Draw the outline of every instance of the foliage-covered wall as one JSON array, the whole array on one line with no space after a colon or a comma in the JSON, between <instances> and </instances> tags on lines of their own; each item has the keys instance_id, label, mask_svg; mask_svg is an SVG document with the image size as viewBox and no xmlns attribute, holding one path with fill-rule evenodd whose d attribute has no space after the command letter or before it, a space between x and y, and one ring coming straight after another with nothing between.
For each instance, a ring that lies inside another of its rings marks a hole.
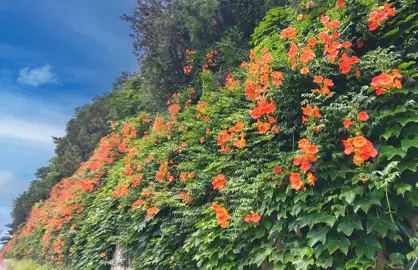
<instances>
[{"instance_id":1,"label":"foliage-covered wall","mask_svg":"<svg viewBox=\"0 0 418 270\"><path fill-rule=\"evenodd\" d=\"M92 157L79 168L77 172L54 187L50 198L33 209L30 218L3 250L2 256L26 257L69 265L76 269L107 269L116 245L123 247L134 269L304 269L388 269L413 268L418 259L417 219L418 193L417 181L418 127L417 49L418 15L416 2L409 0L382 3L361 0L309 2L271 9L252 35L255 48L249 52L249 57L227 75L224 86L217 79L223 74L222 63L231 56L223 48L211 48L206 51L189 48L184 55L183 72L190 77L191 86L180 90L170 99L167 115L142 113L128 120L112 123L113 132L103 138Z\"/></svg>"}]
</instances>

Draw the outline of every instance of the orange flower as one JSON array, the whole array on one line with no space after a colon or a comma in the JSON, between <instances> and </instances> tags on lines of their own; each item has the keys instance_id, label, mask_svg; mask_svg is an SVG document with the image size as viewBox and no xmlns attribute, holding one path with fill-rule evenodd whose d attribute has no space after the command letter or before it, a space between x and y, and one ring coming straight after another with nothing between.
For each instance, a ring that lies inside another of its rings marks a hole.
<instances>
[{"instance_id":1,"label":"orange flower","mask_svg":"<svg viewBox=\"0 0 418 270\"><path fill-rule=\"evenodd\" d=\"M255 56L255 52L252 48L250 51L250 60L254 60Z\"/></svg>"},{"instance_id":2,"label":"orange flower","mask_svg":"<svg viewBox=\"0 0 418 270\"><path fill-rule=\"evenodd\" d=\"M313 111L314 109L315 116L318 118L322 118L322 116L320 112L318 107L316 106L314 106Z\"/></svg>"},{"instance_id":3,"label":"orange flower","mask_svg":"<svg viewBox=\"0 0 418 270\"><path fill-rule=\"evenodd\" d=\"M282 172L282 168L280 167L276 167L274 170L274 174L277 174Z\"/></svg>"},{"instance_id":4,"label":"orange flower","mask_svg":"<svg viewBox=\"0 0 418 270\"><path fill-rule=\"evenodd\" d=\"M235 138L234 141L234 146L236 146L236 147L241 149L245 147L246 145L246 140L244 138L244 134L242 131L241 136L240 140L239 138Z\"/></svg>"},{"instance_id":5,"label":"orange flower","mask_svg":"<svg viewBox=\"0 0 418 270\"><path fill-rule=\"evenodd\" d=\"M195 177L195 173L193 172L189 172L191 173L188 173L187 177L190 179L193 179Z\"/></svg>"},{"instance_id":6,"label":"orange flower","mask_svg":"<svg viewBox=\"0 0 418 270\"><path fill-rule=\"evenodd\" d=\"M257 124L259 132L259 134L263 134L267 133L267 132L270 128L271 124L268 122L264 122L258 121Z\"/></svg>"},{"instance_id":7,"label":"orange flower","mask_svg":"<svg viewBox=\"0 0 418 270\"><path fill-rule=\"evenodd\" d=\"M292 189L295 189L296 191L300 190L303 185L303 183L300 178L300 174L298 173L291 173L289 176L291 184Z\"/></svg>"},{"instance_id":8,"label":"orange flower","mask_svg":"<svg viewBox=\"0 0 418 270\"><path fill-rule=\"evenodd\" d=\"M312 116L314 115L314 111L312 107L309 104L305 107L300 108L302 109L304 115L308 116Z\"/></svg>"},{"instance_id":9,"label":"orange flower","mask_svg":"<svg viewBox=\"0 0 418 270\"><path fill-rule=\"evenodd\" d=\"M290 48L287 55L288 55L288 61L290 61L295 57L297 56L298 50L299 50L297 45L293 42L290 43ZM293 64L292 65L293 67Z\"/></svg>"},{"instance_id":10,"label":"orange flower","mask_svg":"<svg viewBox=\"0 0 418 270\"><path fill-rule=\"evenodd\" d=\"M369 14L368 19L368 26L370 31L373 31L377 29L379 25L382 25L386 19L390 16L395 16L396 12L394 8L391 8L389 4L385 2L384 6L381 6Z\"/></svg>"},{"instance_id":11,"label":"orange flower","mask_svg":"<svg viewBox=\"0 0 418 270\"><path fill-rule=\"evenodd\" d=\"M315 185L316 178L310 171L307 175L307 181L313 185Z\"/></svg>"},{"instance_id":12,"label":"orange flower","mask_svg":"<svg viewBox=\"0 0 418 270\"><path fill-rule=\"evenodd\" d=\"M330 79L325 79L324 81L324 85L328 87L330 87L334 86L334 84L332 80Z\"/></svg>"},{"instance_id":13,"label":"orange flower","mask_svg":"<svg viewBox=\"0 0 418 270\"><path fill-rule=\"evenodd\" d=\"M341 23L340 22L339 20L334 20L332 21L325 24L327 25L325 25L327 30L332 30L339 27Z\"/></svg>"},{"instance_id":14,"label":"orange flower","mask_svg":"<svg viewBox=\"0 0 418 270\"><path fill-rule=\"evenodd\" d=\"M362 183L365 183L369 180L367 178L363 178L363 177L359 179Z\"/></svg>"},{"instance_id":15,"label":"orange flower","mask_svg":"<svg viewBox=\"0 0 418 270\"><path fill-rule=\"evenodd\" d=\"M308 40L308 45L313 48L315 47L317 42L315 37L313 37Z\"/></svg>"},{"instance_id":16,"label":"orange flower","mask_svg":"<svg viewBox=\"0 0 418 270\"><path fill-rule=\"evenodd\" d=\"M350 48L351 46L352 45L350 41L345 41L342 43L342 47L346 49Z\"/></svg>"},{"instance_id":17,"label":"orange flower","mask_svg":"<svg viewBox=\"0 0 418 270\"><path fill-rule=\"evenodd\" d=\"M149 208L147 211L146 219L150 219L151 218L160 211L159 210L157 207L151 207L153 208Z\"/></svg>"},{"instance_id":18,"label":"orange flower","mask_svg":"<svg viewBox=\"0 0 418 270\"><path fill-rule=\"evenodd\" d=\"M106 253L104 252L100 254L100 258L104 258L106 255Z\"/></svg>"},{"instance_id":19,"label":"orange flower","mask_svg":"<svg viewBox=\"0 0 418 270\"><path fill-rule=\"evenodd\" d=\"M214 189L222 190L224 187L227 181L226 177L222 174L219 174L213 178L212 183Z\"/></svg>"},{"instance_id":20,"label":"orange flower","mask_svg":"<svg viewBox=\"0 0 418 270\"><path fill-rule=\"evenodd\" d=\"M350 119L345 119L343 122L344 127L347 129L352 123Z\"/></svg>"},{"instance_id":21,"label":"orange flower","mask_svg":"<svg viewBox=\"0 0 418 270\"><path fill-rule=\"evenodd\" d=\"M246 223L252 222L251 221L251 215L247 214L245 217L245 219L244 219Z\"/></svg>"},{"instance_id":22,"label":"orange flower","mask_svg":"<svg viewBox=\"0 0 418 270\"><path fill-rule=\"evenodd\" d=\"M368 114L366 113L368 112L362 111L358 113L358 119L361 121L367 121L369 118Z\"/></svg>"},{"instance_id":23,"label":"orange flower","mask_svg":"<svg viewBox=\"0 0 418 270\"><path fill-rule=\"evenodd\" d=\"M327 24L330 20L329 16L323 15L320 20L321 23L323 24Z\"/></svg>"},{"instance_id":24,"label":"orange flower","mask_svg":"<svg viewBox=\"0 0 418 270\"><path fill-rule=\"evenodd\" d=\"M251 217L251 221L255 223L258 223L259 222L261 218L259 214L258 213L254 213Z\"/></svg>"},{"instance_id":25,"label":"orange flower","mask_svg":"<svg viewBox=\"0 0 418 270\"><path fill-rule=\"evenodd\" d=\"M264 114L268 115L269 114L270 114L276 110L276 108L274 104L274 100L271 100L270 103L268 103L266 98L263 98L257 102L257 106L252 110L251 115L254 118L259 118Z\"/></svg>"},{"instance_id":26,"label":"orange flower","mask_svg":"<svg viewBox=\"0 0 418 270\"><path fill-rule=\"evenodd\" d=\"M309 73L309 68L307 67L303 67L302 69L301 67L300 74L304 75Z\"/></svg>"},{"instance_id":27,"label":"orange flower","mask_svg":"<svg viewBox=\"0 0 418 270\"><path fill-rule=\"evenodd\" d=\"M286 38L291 39L292 39L297 36L296 35L297 33L295 28L289 27L283 30L282 31L280 37L282 39Z\"/></svg>"},{"instance_id":28,"label":"orange flower","mask_svg":"<svg viewBox=\"0 0 418 270\"><path fill-rule=\"evenodd\" d=\"M344 154L348 155L354 152L355 154L353 157L353 162L358 166L362 164L363 162L371 157L376 157L377 153L376 149L373 147L372 143L362 136L357 136L357 137L346 139L348 140L343 140L343 143L345 147Z\"/></svg>"},{"instance_id":29,"label":"orange flower","mask_svg":"<svg viewBox=\"0 0 418 270\"><path fill-rule=\"evenodd\" d=\"M314 155L319 151L318 147L314 145L310 145L310 147L309 145L306 151L307 154Z\"/></svg>"},{"instance_id":30,"label":"orange flower","mask_svg":"<svg viewBox=\"0 0 418 270\"><path fill-rule=\"evenodd\" d=\"M272 129L270 130L275 133L279 133L279 130L277 125L273 125Z\"/></svg>"},{"instance_id":31,"label":"orange flower","mask_svg":"<svg viewBox=\"0 0 418 270\"><path fill-rule=\"evenodd\" d=\"M310 144L308 140L306 139L301 139L298 144L299 148L303 149L309 146Z\"/></svg>"},{"instance_id":32,"label":"orange flower","mask_svg":"<svg viewBox=\"0 0 418 270\"><path fill-rule=\"evenodd\" d=\"M366 139L362 136L358 136L353 139L353 146L357 148L359 148L365 145L367 141L367 139Z\"/></svg>"},{"instance_id":33,"label":"orange flower","mask_svg":"<svg viewBox=\"0 0 418 270\"><path fill-rule=\"evenodd\" d=\"M340 37L340 33L336 32L334 32L331 34L331 38L334 39L338 39Z\"/></svg>"},{"instance_id":34,"label":"orange flower","mask_svg":"<svg viewBox=\"0 0 418 270\"><path fill-rule=\"evenodd\" d=\"M298 173L290 173L289 177L291 182L297 181L300 180L300 174Z\"/></svg>"},{"instance_id":35,"label":"orange flower","mask_svg":"<svg viewBox=\"0 0 418 270\"><path fill-rule=\"evenodd\" d=\"M230 216L226 208L222 207L216 203L214 202L213 201L212 208L216 213L217 219L218 224L223 228L229 227L228 226L228 220Z\"/></svg>"},{"instance_id":36,"label":"orange flower","mask_svg":"<svg viewBox=\"0 0 418 270\"><path fill-rule=\"evenodd\" d=\"M320 83L323 81L323 77L321 76L314 76L314 82L319 84Z\"/></svg>"},{"instance_id":37,"label":"orange flower","mask_svg":"<svg viewBox=\"0 0 418 270\"><path fill-rule=\"evenodd\" d=\"M336 4L336 8L339 8L344 6L345 4L345 0L338 0Z\"/></svg>"},{"instance_id":38,"label":"orange flower","mask_svg":"<svg viewBox=\"0 0 418 270\"><path fill-rule=\"evenodd\" d=\"M387 92L392 88L402 89L402 84L400 80L402 77L398 70L394 69L395 70L392 70L391 74L383 73L373 78L371 84L373 86L375 86L376 90L376 95L379 95L378 96Z\"/></svg>"}]
</instances>

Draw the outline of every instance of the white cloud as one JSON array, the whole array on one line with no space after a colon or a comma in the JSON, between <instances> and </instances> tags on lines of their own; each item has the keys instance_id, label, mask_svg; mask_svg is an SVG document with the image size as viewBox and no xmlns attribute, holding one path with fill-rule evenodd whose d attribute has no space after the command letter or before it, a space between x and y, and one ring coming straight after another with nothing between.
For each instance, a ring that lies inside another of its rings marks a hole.
<instances>
[{"instance_id":1,"label":"white cloud","mask_svg":"<svg viewBox=\"0 0 418 270\"><path fill-rule=\"evenodd\" d=\"M1 171L0 172L0 189L8 183L12 181L16 178L13 172L9 171L3 171L5 170Z\"/></svg>"},{"instance_id":2,"label":"white cloud","mask_svg":"<svg viewBox=\"0 0 418 270\"><path fill-rule=\"evenodd\" d=\"M39 122L30 121L20 118L13 117L7 116L0 116L0 137L5 137L23 140L47 145L51 145L53 143L52 136L59 137L64 136L64 131L62 128L52 125Z\"/></svg>"},{"instance_id":3,"label":"white cloud","mask_svg":"<svg viewBox=\"0 0 418 270\"><path fill-rule=\"evenodd\" d=\"M55 74L53 73L52 68L50 65L44 65L44 66L37 68L30 69L28 66L24 68L19 71L19 77L17 78L17 82L24 85L29 85L34 87L38 87L42 85L48 84L52 84L57 83L57 78Z\"/></svg>"}]
</instances>

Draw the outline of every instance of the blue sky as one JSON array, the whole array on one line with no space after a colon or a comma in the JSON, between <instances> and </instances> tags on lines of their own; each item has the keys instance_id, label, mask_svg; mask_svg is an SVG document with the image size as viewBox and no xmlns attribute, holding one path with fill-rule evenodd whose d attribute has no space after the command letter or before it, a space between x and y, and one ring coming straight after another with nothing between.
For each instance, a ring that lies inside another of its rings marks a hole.
<instances>
[{"instance_id":1,"label":"blue sky","mask_svg":"<svg viewBox=\"0 0 418 270\"><path fill-rule=\"evenodd\" d=\"M36 169L47 164L48 160L53 156L54 147L51 136L64 136L65 123L73 116L74 108L90 102L93 97L110 91L113 80L123 71L135 71L137 67L136 59L132 54L132 41L128 35L130 31L129 25L118 17L124 13L130 14L135 4L136 0L73 0L69 1L57 0L0 0L0 183L0 231L5 224L10 222L10 211L13 199L27 188Z\"/></svg>"}]
</instances>

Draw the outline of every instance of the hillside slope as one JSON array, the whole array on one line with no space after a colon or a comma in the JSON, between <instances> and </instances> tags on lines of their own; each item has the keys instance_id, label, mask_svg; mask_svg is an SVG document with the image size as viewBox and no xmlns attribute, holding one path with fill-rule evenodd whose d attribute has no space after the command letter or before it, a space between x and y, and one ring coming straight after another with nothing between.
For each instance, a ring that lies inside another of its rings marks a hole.
<instances>
[{"instance_id":1,"label":"hillside slope","mask_svg":"<svg viewBox=\"0 0 418 270\"><path fill-rule=\"evenodd\" d=\"M362 0L346 1L341 0L322 3L309 2L271 9L252 35L253 50L241 65L229 69L225 84L220 84L219 77L223 75L222 62L232 56L219 48L211 48L206 51L188 48L183 71L190 76L190 85L172 96L166 113L151 114L144 112L128 120L111 124L113 132L101 140L93 156L72 176L63 180L52 189L50 199L37 204L32 211L29 219L2 251L3 257L28 257L41 261L52 261L78 269L109 269L109 262L117 246L122 247L133 269L324 269L412 267L418 257L418 241L416 234L418 195L417 180L418 128L417 48L418 14L416 1L397 1L379 4Z\"/></svg>"}]
</instances>

